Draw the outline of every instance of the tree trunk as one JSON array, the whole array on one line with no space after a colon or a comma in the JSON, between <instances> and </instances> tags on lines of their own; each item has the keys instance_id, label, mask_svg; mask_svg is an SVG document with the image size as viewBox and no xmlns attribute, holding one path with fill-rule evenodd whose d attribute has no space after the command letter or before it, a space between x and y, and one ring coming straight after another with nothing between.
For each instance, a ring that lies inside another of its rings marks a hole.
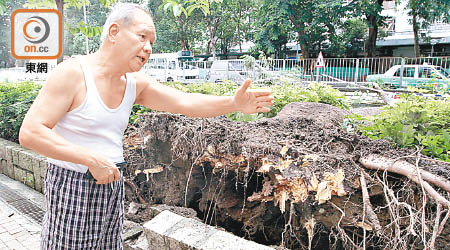
<instances>
[{"instance_id":1,"label":"tree trunk","mask_svg":"<svg viewBox=\"0 0 450 250\"><path fill-rule=\"evenodd\" d=\"M296 22L297 18L296 16L289 16L289 18L291 22L298 31L298 39L299 39L305 35L304 23L298 23ZM310 56L308 51L308 47L306 42L304 41L302 42L300 42L301 51L303 59L304 58L309 58Z\"/></svg>"},{"instance_id":2,"label":"tree trunk","mask_svg":"<svg viewBox=\"0 0 450 250\"><path fill-rule=\"evenodd\" d=\"M243 2L239 1L239 18L237 24L238 40L239 45L240 53L242 53L242 47L241 38L240 23L242 16L242 3Z\"/></svg>"},{"instance_id":3,"label":"tree trunk","mask_svg":"<svg viewBox=\"0 0 450 250\"><path fill-rule=\"evenodd\" d=\"M179 34L181 34L180 40L181 46L180 50L186 50L188 46L187 43L186 39L184 35L184 24L183 20L180 15L177 19L178 23L178 30Z\"/></svg>"},{"instance_id":4,"label":"tree trunk","mask_svg":"<svg viewBox=\"0 0 450 250\"><path fill-rule=\"evenodd\" d=\"M413 26L414 40L414 47L415 57L420 57L420 50L419 39L418 35L419 29L417 22L417 15L415 9L412 9L412 22Z\"/></svg>"},{"instance_id":5,"label":"tree trunk","mask_svg":"<svg viewBox=\"0 0 450 250\"><path fill-rule=\"evenodd\" d=\"M208 31L210 36L209 39L210 39L211 51L213 56L213 60L216 60L216 51L215 44L214 35L212 31L212 29L213 29L211 25L208 26Z\"/></svg>"},{"instance_id":6,"label":"tree trunk","mask_svg":"<svg viewBox=\"0 0 450 250\"><path fill-rule=\"evenodd\" d=\"M368 43L367 50L367 57L373 57L375 56L376 46L376 42L378 30L378 26L377 24L376 17L374 16L368 16L369 28L369 33L368 40L367 45Z\"/></svg>"},{"instance_id":7,"label":"tree trunk","mask_svg":"<svg viewBox=\"0 0 450 250\"><path fill-rule=\"evenodd\" d=\"M64 19L64 0L56 0L55 3L56 1L57 8L61 15L63 19ZM57 62L58 64L62 62L63 61L64 53L64 45L63 43L61 50L62 51L61 55L57 58ZM62 28L61 30L62 32L61 36L64 38L64 20L61 22Z\"/></svg>"},{"instance_id":8,"label":"tree trunk","mask_svg":"<svg viewBox=\"0 0 450 250\"><path fill-rule=\"evenodd\" d=\"M369 35L367 43L367 57L374 57L376 54L376 43L378 32L378 19L377 15L367 15L367 20L369 24ZM384 0L378 0L376 1L378 5L378 6L382 6Z\"/></svg>"}]
</instances>

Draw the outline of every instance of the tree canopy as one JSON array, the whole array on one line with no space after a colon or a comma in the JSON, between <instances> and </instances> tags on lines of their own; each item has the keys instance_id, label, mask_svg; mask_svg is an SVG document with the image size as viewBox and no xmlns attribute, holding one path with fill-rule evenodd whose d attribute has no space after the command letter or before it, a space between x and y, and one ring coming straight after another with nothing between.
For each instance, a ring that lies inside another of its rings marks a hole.
<instances>
[{"instance_id":1,"label":"tree canopy","mask_svg":"<svg viewBox=\"0 0 450 250\"><path fill-rule=\"evenodd\" d=\"M416 55L420 56L419 39L428 39L425 30L435 21L450 23L450 1L446 0L352 0L348 1L338 0L157 0L133 0L133 2L147 5L153 16L157 32L157 40L153 49L154 52L173 52L181 50L191 50L198 54L209 54L213 56L217 53L226 54L230 52L232 47L238 48L238 52L242 52L242 43L249 41L256 44L251 52L256 57L260 52L279 58L286 58L287 43L300 45L303 58L316 57L321 50L326 57L340 57L375 56L375 45L381 29L385 24L385 17L381 13L385 2L394 1L398 4L402 3L407 5L414 30L416 49ZM6 35L10 26L9 19L12 10L20 8L56 8L63 13L65 30L64 35L64 55L81 54L86 53L85 38L89 39L89 52L95 51L100 44L99 37L110 6L119 0L82 1L72 0L0 0L1 29ZM4 65L11 64L9 49L10 36L3 36L0 40L1 60ZM83 6L86 6L87 21L83 17Z\"/></svg>"}]
</instances>

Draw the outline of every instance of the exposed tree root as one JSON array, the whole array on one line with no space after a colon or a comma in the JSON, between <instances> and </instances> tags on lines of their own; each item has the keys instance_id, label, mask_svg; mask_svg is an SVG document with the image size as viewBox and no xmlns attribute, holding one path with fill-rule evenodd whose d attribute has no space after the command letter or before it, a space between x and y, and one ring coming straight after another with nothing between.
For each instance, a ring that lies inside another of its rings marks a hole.
<instances>
[{"instance_id":1,"label":"exposed tree root","mask_svg":"<svg viewBox=\"0 0 450 250\"><path fill-rule=\"evenodd\" d=\"M421 183L418 175L415 169L414 165L404 161L395 161L394 159L390 159L386 157L371 154L367 156L360 158L359 162L365 167L369 169L388 171L394 173L403 175L407 177L419 185L423 184L423 187L430 195L435 201L444 206L450 208L450 202L436 191L428 182L432 183L446 191L450 193L450 182L444 179L426 171L422 170L420 172L421 177L425 182Z\"/></svg>"},{"instance_id":2,"label":"exposed tree root","mask_svg":"<svg viewBox=\"0 0 450 250\"><path fill-rule=\"evenodd\" d=\"M390 142L382 140L375 141L343 131L340 124L346 112L324 104L302 103L288 106L275 118L248 123L231 122L223 118L209 119L190 119L182 116L150 113L146 116L141 127L127 137L125 148L129 166L125 175L146 189L132 189L149 201L179 206L187 206L195 209L203 221L223 227L237 235L268 245L283 245L291 249L413 249L443 249L450 241L448 198L441 195L449 190L450 164L426 159L413 150L393 148Z\"/></svg>"},{"instance_id":3,"label":"exposed tree root","mask_svg":"<svg viewBox=\"0 0 450 250\"><path fill-rule=\"evenodd\" d=\"M374 227L377 234L380 235L382 234L382 229L379 221L377 216L373 210L372 206L369 199L369 194L367 188L366 180L365 179L363 170L361 170L361 175L360 180L362 192L365 214L368 218L371 223ZM364 220L363 223L364 225Z\"/></svg>"},{"instance_id":4,"label":"exposed tree root","mask_svg":"<svg viewBox=\"0 0 450 250\"><path fill-rule=\"evenodd\" d=\"M128 178L124 177L123 176L124 180L124 183L131 187L131 188L138 199L138 201L142 204L146 204L147 202L145 200L138 191L136 185L135 186L134 182L130 181Z\"/></svg>"}]
</instances>

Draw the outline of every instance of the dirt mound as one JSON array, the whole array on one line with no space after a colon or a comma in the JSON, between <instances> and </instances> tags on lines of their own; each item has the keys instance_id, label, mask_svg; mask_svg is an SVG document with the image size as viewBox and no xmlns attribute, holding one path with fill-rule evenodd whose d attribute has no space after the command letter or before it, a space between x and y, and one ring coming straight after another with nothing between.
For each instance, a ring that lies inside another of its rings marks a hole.
<instances>
[{"instance_id":1,"label":"dirt mound","mask_svg":"<svg viewBox=\"0 0 450 250\"><path fill-rule=\"evenodd\" d=\"M125 138L127 161L131 164L126 175L136 188L135 200L139 196L147 202L190 207L196 210L202 219L207 223L219 225L236 234L268 245L281 244L293 249L309 247L316 249L347 249L370 246L374 249L387 247L398 249L427 245L444 246L450 238L450 227L445 223L442 206L438 209L436 203L428 195L424 206L424 190L409 178L386 172L368 170L359 162L372 155L400 160L409 166L416 166L442 178L449 178L450 165L424 157L414 150L394 148L389 142L382 140L374 141L356 134L348 134L341 126L342 119L348 112L326 104L310 103L294 103L287 106L274 118L247 123L232 122L223 117L207 119L193 119L178 115L159 113L148 113L140 126ZM433 237L435 222L443 227L439 237ZM444 190L436 188L440 194L445 194Z\"/></svg>"}]
</instances>

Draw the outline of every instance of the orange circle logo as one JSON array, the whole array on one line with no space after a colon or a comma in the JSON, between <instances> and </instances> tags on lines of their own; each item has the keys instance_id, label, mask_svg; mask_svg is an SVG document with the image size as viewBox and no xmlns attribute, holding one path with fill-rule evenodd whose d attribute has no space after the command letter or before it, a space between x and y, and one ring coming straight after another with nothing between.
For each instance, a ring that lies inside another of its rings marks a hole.
<instances>
[{"instance_id":1,"label":"orange circle logo","mask_svg":"<svg viewBox=\"0 0 450 250\"><path fill-rule=\"evenodd\" d=\"M29 18L28 18L23 27L23 33L25 37L26 40L30 42L35 44L44 42L48 37L50 32L50 28L48 22L43 18L38 16L34 16Z\"/></svg>"}]
</instances>

